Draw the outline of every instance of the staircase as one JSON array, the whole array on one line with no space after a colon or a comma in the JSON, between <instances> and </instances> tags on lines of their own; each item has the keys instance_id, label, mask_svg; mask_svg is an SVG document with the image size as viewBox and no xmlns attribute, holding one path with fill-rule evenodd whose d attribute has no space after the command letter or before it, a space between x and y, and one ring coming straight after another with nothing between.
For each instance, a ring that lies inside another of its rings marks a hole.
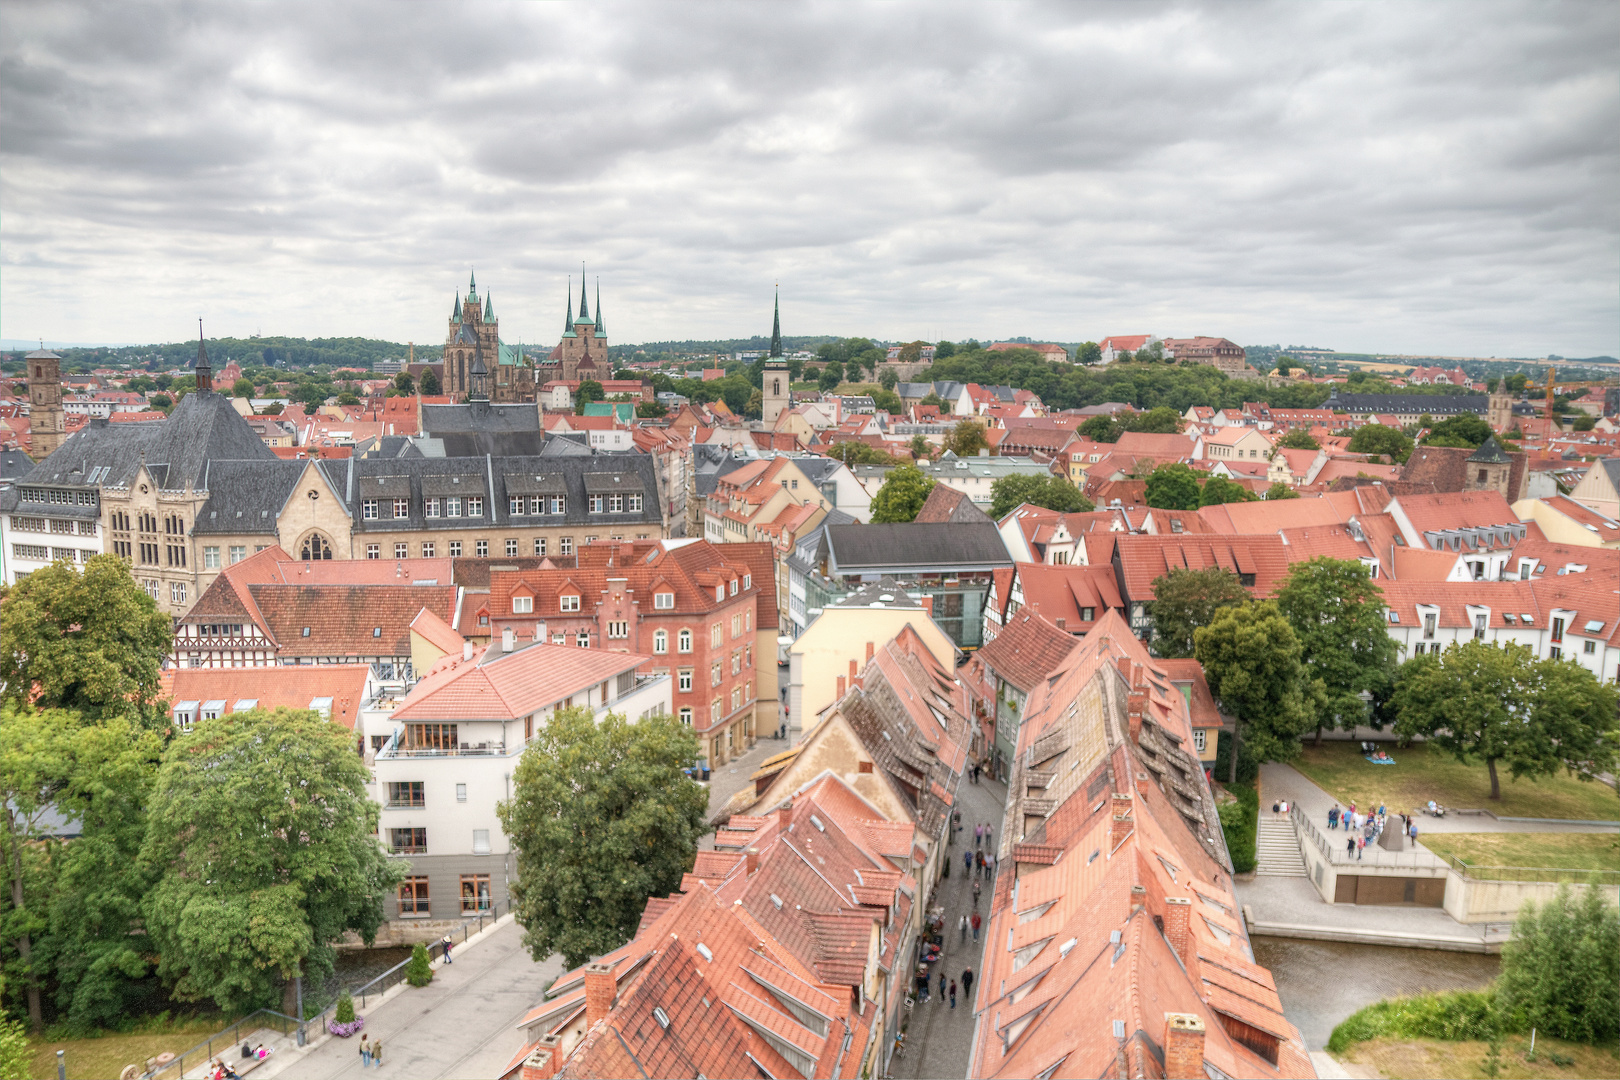
<instances>
[{"instance_id":1,"label":"staircase","mask_svg":"<svg viewBox=\"0 0 1620 1080\"><path fill-rule=\"evenodd\" d=\"M1306 877L1307 873L1293 825L1287 815L1269 813L1269 809L1261 808L1256 853L1256 875L1284 877Z\"/></svg>"}]
</instances>

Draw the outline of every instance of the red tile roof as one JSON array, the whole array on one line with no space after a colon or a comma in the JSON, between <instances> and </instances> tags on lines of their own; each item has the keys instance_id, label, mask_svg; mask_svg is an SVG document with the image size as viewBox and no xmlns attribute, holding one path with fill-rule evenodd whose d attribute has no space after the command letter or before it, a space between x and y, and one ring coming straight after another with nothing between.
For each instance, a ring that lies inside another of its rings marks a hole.
<instances>
[{"instance_id":1,"label":"red tile roof","mask_svg":"<svg viewBox=\"0 0 1620 1080\"><path fill-rule=\"evenodd\" d=\"M1120 563L1120 575L1125 592L1132 604L1152 599L1154 581L1175 568L1201 569L1214 566L1223 567L1241 575L1255 575L1250 592L1259 599L1273 596L1288 574L1288 559L1280 537L1259 535L1216 536L1210 535L1154 536L1109 534Z\"/></svg>"},{"instance_id":2,"label":"red tile roof","mask_svg":"<svg viewBox=\"0 0 1620 1080\"><path fill-rule=\"evenodd\" d=\"M248 584L248 590L283 658L300 657L409 656L410 652L409 625L424 608L447 621L458 594L455 586L319 585Z\"/></svg>"},{"instance_id":3,"label":"red tile roof","mask_svg":"<svg viewBox=\"0 0 1620 1080\"><path fill-rule=\"evenodd\" d=\"M371 673L370 665L335 665L170 669L164 673L162 696L176 702L187 700L202 702L222 700L230 712L240 703L254 701L252 706L269 711L278 708L309 709L314 699L328 698L332 700L330 719L354 729L360 706L367 700Z\"/></svg>"},{"instance_id":4,"label":"red tile roof","mask_svg":"<svg viewBox=\"0 0 1620 1080\"><path fill-rule=\"evenodd\" d=\"M495 643L477 652L471 660L464 660L460 651L445 657L421 678L393 713L396 720L513 720L566 703L571 696L640 666L651 658L632 654L532 642L507 654Z\"/></svg>"},{"instance_id":5,"label":"red tile roof","mask_svg":"<svg viewBox=\"0 0 1620 1080\"><path fill-rule=\"evenodd\" d=\"M1078 648L1078 641L1070 632L1058 629L1055 624L1040 615L1021 611L998 631L995 638L978 650L977 657L984 665L1020 691L1027 693L1044 680ZM1021 571L1033 564L1020 564Z\"/></svg>"}]
</instances>

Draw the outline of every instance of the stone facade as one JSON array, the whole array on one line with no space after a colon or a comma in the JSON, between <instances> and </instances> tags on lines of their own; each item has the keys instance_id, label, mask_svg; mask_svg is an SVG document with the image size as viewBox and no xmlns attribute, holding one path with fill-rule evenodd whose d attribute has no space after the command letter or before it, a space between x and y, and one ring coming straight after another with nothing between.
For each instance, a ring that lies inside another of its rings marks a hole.
<instances>
[{"instance_id":1,"label":"stone facade","mask_svg":"<svg viewBox=\"0 0 1620 1080\"><path fill-rule=\"evenodd\" d=\"M41 460L59 448L65 439L65 419L60 370L60 356L48 350L41 349L26 356L30 409L29 415L32 458Z\"/></svg>"},{"instance_id":2,"label":"stone facade","mask_svg":"<svg viewBox=\"0 0 1620 1080\"><path fill-rule=\"evenodd\" d=\"M444 351L444 390L456 400L478 398L497 403L523 403L535 401L535 380L533 368L522 351L502 344L491 298L485 295L481 307L474 277L465 296L456 298L449 322Z\"/></svg>"}]
</instances>

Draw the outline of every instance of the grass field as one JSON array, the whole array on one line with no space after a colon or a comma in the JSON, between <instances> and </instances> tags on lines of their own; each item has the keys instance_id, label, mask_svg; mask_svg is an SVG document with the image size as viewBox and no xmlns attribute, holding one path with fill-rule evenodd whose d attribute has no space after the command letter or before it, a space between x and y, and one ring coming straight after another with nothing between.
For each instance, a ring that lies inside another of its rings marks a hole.
<instances>
[{"instance_id":1,"label":"grass field","mask_svg":"<svg viewBox=\"0 0 1620 1080\"><path fill-rule=\"evenodd\" d=\"M1422 833L1420 825L1420 843L1442 858L1456 857L1476 866L1503 867L1527 867L1593 870L1599 869L1620 871L1620 833Z\"/></svg>"},{"instance_id":2,"label":"grass field","mask_svg":"<svg viewBox=\"0 0 1620 1080\"><path fill-rule=\"evenodd\" d=\"M1344 804L1352 800L1360 807L1384 803L1391 812L1411 810L1433 800L1448 807L1483 808L1503 816L1587 820L1620 820L1620 799L1613 788L1598 782L1580 782L1561 774L1548 780L1514 780L1500 767L1501 799L1491 801L1488 773L1484 765L1462 765L1445 752L1422 744L1390 751L1398 764L1380 766L1365 762L1355 742L1328 742L1319 747L1307 744L1293 765Z\"/></svg>"},{"instance_id":3,"label":"grass field","mask_svg":"<svg viewBox=\"0 0 1620 1080\"><path fill-rule=\"evenodd\" d=\"M29 1039L35 1050L32 1080L53 1080L56 1076L56 1050L65 1049L66 1076L71 1080L104 1080L118 1076L127 1064L143 1066L147 1059L166 1051L180 1054L228 1025L231 1021L212 1017L177 1021L164 1025L161 1030L130 1033L108 1033L97 1037L70 1039ZM232 1048L221 1045L221 1053Z\"/></svg>"},{"instance_id":4,"label":"grass field","mask_svg":"<svg viewBox=\"0 0 1620 1080\"><path fill-rule=\"evenodd\" d=\"M1337 1057L1372 1075L1391 1078L1430 1077L1463 1080L1486 1076L1483 1066L1488 1047L1485 1042L1402 1038L1387 1038L1358 1043ZM1606 1078L1620 1076L1620 1056L1612 1046L1597 1047L1538 1037L1536 1045L1537 1059L1533 1062L1526 1060L1530 1036L1510 1035L1502 1038L1499 1075L1504 1078ZM1573 1063L1564 1067L1554 1063L1553 1054Z\"/></svg>"}]
</instances>

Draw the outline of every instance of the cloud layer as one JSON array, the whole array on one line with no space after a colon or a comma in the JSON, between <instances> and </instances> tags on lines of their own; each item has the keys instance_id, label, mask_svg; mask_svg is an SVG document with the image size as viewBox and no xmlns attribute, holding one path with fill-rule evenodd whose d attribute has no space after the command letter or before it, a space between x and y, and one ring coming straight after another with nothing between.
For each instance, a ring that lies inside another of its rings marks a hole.
<instances>
[{"instance_id":1,"label":"cloud layer","mask_svg":"<svg viewBox=\"0 0 1620 1080\"><path fill-rule=\"evenodd\" d=\"M475 266L510 340L552 341L562 326L565 278L588 259L615 341L728 336L767 331L772 284L782 282L785 331L903 338L1026 335L1069 341L1142 331L1361 349L1481 355L1620 354L1620 6L1611 4L809 5L82 5L0 5L0 333L67 341L176 339L202 314L211 332L370 336L438 342L455 291Z\"/></svg>"}]
</instances>

